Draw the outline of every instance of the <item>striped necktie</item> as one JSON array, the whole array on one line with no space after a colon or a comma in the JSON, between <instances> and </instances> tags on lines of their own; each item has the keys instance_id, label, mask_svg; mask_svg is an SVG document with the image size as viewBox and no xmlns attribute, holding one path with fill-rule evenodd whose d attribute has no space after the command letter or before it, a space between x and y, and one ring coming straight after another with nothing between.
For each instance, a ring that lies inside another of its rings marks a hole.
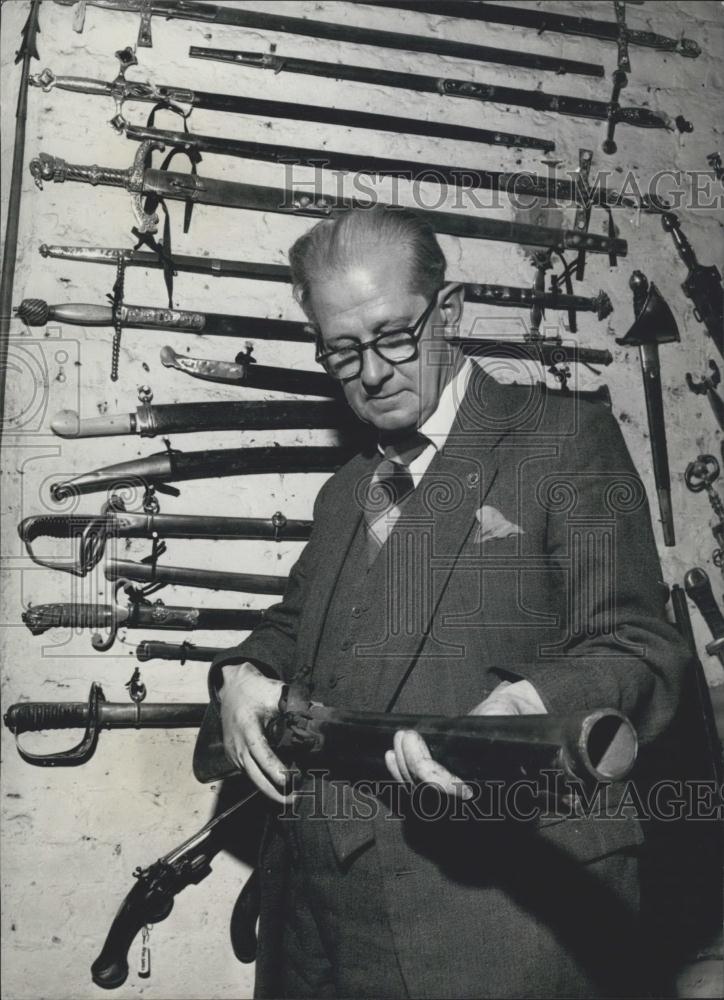
<instances>
[{"instance_id":1,"label":"striped necktie","mask_svg":"<svg viewBox=\"0 0 724 1000\"><path fill-rule=\"evenodd\" d=\"M364 515L366 525L368 565L372 564L389 536L399 515L401 503L414 491L414 482L408 466L425 450L431 440L417 431L407 437L385 447L382 459L378 465L366 492Z\"/></svg>"}]
</instances>

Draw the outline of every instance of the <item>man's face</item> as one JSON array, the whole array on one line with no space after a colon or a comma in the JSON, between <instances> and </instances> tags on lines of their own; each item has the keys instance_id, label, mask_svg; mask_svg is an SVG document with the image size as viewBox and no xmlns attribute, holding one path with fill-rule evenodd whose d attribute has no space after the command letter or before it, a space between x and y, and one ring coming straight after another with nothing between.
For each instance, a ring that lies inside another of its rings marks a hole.
<instances>
[{"instance_id":1,"label":"man's face","mask_svg":"<svg viewBox=\"0 0 724 1000\"><path fill-rule=\"evenodd\" d=\"M405 254L396 254L390 248L371 248L368 261L333 271L326 280L317 280L311 291L311 303L320 333L322 351L369 342L383 333L397 331L413 326L430 302L424 295L410 290L409 265ZM372 348L362 352L362 369L359 376L341 383L347 401L358 417L383 432L394 433L420 426L434 410L444 387L450 376L453 353L439 333L447 318L436 303L418 343L418 350L414 359L394 365L383 359Z\"/></svg>"}]
</instances>

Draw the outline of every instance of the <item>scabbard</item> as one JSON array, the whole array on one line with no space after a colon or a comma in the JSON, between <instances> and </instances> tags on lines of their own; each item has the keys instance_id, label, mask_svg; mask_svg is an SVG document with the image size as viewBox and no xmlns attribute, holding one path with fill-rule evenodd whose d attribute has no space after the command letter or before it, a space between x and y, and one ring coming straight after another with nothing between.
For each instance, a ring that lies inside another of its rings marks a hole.
<instances>
[{"instance_id":1,"label":"scabbard","mask_svg":"<svg viewBox=\"0 0 724 1000\"><path fill-rule=\"evenodd\" d=\"M23 613L21 619L33 635L40 635L52 628L104 629L109 627L142 628L189 631L199 629L247 631L255 628L262 619L263 611L246 609L216 609L167 606L158 602L153 604L132 603L127 609L104 605L59 603L33 606Z\"/></svg>"},{"instance_id":2,"label":"scabbard","mask_svg":"<svg viewBox=\"0 0 724 1000\"><path fill-rule=\"evenodd\" d=\"M24 299L15 310L18 317L30 327L44 326L50 321L90 327L112 327L118 320L125 328L171 330L183 333L276 340L287 342L311 342L312 338L305 323L297 321L192 311L123 304L115 312L111 306L82 303L49 304L39 299Z\"/></svg>"},{"instance_id":3,"label":"scabbard","mask_svg":"<svg viewBox=\"0 0 724 1000\"><path fill-rule=\"evenodd\" d=\"M50 426L54 434L64 438L82 438L136 434L146 438L162 434L233 430L238 431L350 427L354 422L350 408L331 402L262 401L232 401L157 405L141 404L135 413L105 415L81 420L75 411L64 410L55 415Z\"/></svg>"},{"instance_id":4,"label":"scabbard","mask_svg":"<svg viewBox=\"0 0 724 1000\"><path fill-rule=\"evenodd\" d=\"M547 367L567 363L607 366L613 362L613 355L607 349L596 349L580 347L548 340L508 341L489 340L485 338L459 337L451 338L451 342L459 347L469 357L504 357L514 359L528 359Z\"/></svg>"},{"instance_id":5,"label":"scabbard","mask_svg":"<svg viewBox=\"0 0 724 1000\"><path fill-rule=\"evenodd\" d=\"M251 362L247 355L241 353L234 362L230 362L194 357L176 352L167 344L161 351L160 358L163 365L175 369L200 380L235 386L341 399L343 394L340 383L324 373L274 366L266 366Z\"/></svg>"},{"instance_id":6,"label":"scabbard","mask_svg":"<svg viewBox=\"0 0 724 1000\"><path fill-rule=\"evenodd\" d=\"M127 538L247 539L267 539L291 541L308 540L313 522L306 520L288 519L278 512L269 518L231 517L212 515L154 514L113 511L98 515L72 515L58 514L36 515L26 518L18 524L18 534L25 543L30 543L40 537L71 539L90 530L102 535Z\"/></svg>"},{"instance_id":7,"label":"scabbard","mask_svg":"<svg viewBox=\"0 0 724 1000\"><path fill-rule=\"evenodd\" d=\"M224 449L195 452L166 451L144 458L112 465L53 484L50 495L58 502L70 496L116 489L120 485L144 488L189 480L274 473L313 472L335 472L352 453L347 449L335 447L300 447L272 446L246 449Z\"/></svg>"},{"instance_id":8,"label":"scabbard","mask_svg":"<svg viewBox=\"0 0 724 1000\"><path fill-rule=\"evenodd\" d=\"M178 644L149 640L144 640L136 646L136 657L139 662L146 662L157 659L171 661L178 661L182 666L186 661L197 662L210 662L220 653L225 651L225 647L200 646L185 642Z\"/></svg>"},{"instance_id":9,"label":"scabbard","mask_svg":"<svg viewBox=\"0 0 724 1000\"><path fill-rule=\"evenodd\" d=\"M206 707L204 703L142 703L137 706L133 703L117 703L101 702L98 706L98 727L102 729L197 728L201 723ZM21 702L10 706L4 716L4 724L15 735L52 729L84 728L88 723L90 710L87 702Z\"/></svg>"},{"instance_id":10,"label":"scabbard","mask_svg":"<svg viewBox=\"0 0 724 1000\"><path fill-rule=\"evenodd\" d=\"M122 579L136 582L166 584L197 587L207 589L252 593L282 595L286 589L287 577L179 567L110 558L106 561L105 578L113 581Z\"/></svg>"},{"instance_id":11,"label":"scabbard","mask_svg":"<svg viewBox=\"0 0 724 1000\"><path fill-rule=\"evenodd\" d=\"M684 579L684 586L687 594L697 607L705 622L713 638L706 646L706 652L712 656L716 656L724 666L724 617L714 597L708 574L701 568L695 567L687 572Z\"/></svg>"}]
</instances>

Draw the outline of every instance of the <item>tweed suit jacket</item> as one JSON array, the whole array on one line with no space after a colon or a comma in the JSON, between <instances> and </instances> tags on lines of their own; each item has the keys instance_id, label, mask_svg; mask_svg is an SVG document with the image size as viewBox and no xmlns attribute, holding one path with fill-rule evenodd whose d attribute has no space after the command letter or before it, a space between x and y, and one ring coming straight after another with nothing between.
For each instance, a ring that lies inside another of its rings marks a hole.
<instances>
[{"instance_id":1,"label":"tweed suit jacket","mask_svg":"<svg viewBox=\"0 0 724 1000\"><path fill-rule=\"evenodd\" d=\"M387 543L410 531L424 554L419 586L425 592L414 629L391 630L382 622L377 656L365 656L364 700L351 708L453 715L467 713L503 680L529 679L551 714L613 706L631 717L643 746L662 736L675 712L689 651L663 613L666 597L645 494L614 417L604 406L528 387L500 384L476 366L445 446L436 454ZM301 673L314 682L314 661L331 596L361 518L360 487L372 474L379 456L365 453L356 456L324 485L315 503L313 535L292 571L284 598L244 642L216 659L212 676L226 663L248 660L289 682ZM399 963L414 996L434 996L442 988L421 959L429 944L430 921L423 918L422 899L434 899L436 934L450 933L450 949L475 945L477 931L486 921L509 922L509 934L517 934L521 899L507 907L499 893L493 915L479 874L466 882L463 844L457 845L455 870L446 862L446 843L430 844L430 829L418 844L380 816L373 825ZM612 821L553 817L519 848L547 864L545 850L565 871L635 847L643 838L635 819ZM279 941L279 907L288 857L272 822L261 845L262 903L256 994L274 996L274 959ZM213 697L196 753L197 773L214 776L207 742L219 723ZM359 825L335 844L341 865L370 835L370 824ZM488 854L507 851L495 834ZM423 859L411 868L410 856Z\"/></svg>"}]
</instances>

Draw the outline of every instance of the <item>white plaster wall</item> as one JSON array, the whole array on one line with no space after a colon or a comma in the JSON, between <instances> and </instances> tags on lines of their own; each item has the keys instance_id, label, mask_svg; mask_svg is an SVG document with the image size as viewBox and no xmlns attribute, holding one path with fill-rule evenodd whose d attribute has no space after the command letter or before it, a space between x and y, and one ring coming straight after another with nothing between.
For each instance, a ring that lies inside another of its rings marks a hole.
<instances>
[{"instance_id":1,"label":"white plaster wall","mask_svg":"<svg viewBox=\"0 0 724 1000\"><path fill-rule=\"evenodd\" d=\"M96 757L84 768L46 771L22 764L3 728L3 995L14 1000L67 1000L100 996L88 973L118 905L132 884L131 870L152 862L202 826L213 813L218 788L196 784L190 768L194 732L104 733ZM92 679L101 682L109 700L125 700L137 640L151 638L222 645L235 635L128 632L108 654L93 653L87 633L54 632L33 639L19 620L29 603L98 598L108 586L98 571L82 581L34 566L25 555L14 528L23 516L53 509L48 486L59 477L160 450L161 443L133 437L64 443L49 432L50 417L62 408L80 409L82 416L134 410L138 385L151 383L156 403L239 398L238 391L199 382L160 366L159 352L164 343L196 356L232 359L241 345L228 339L143 331L124 332L119 382L109 383L110 330L65 326L29 331L13 322L6 418L13 420L2 455L2 678L5 705L18 700L84 700ZM244 69L186 58L190 43L278 52L608 99L610 83L387 50L153 18L154 49L141 51L133 79L450 121L553 137L563 171L577 167L579 146L595 149L594 166L633 172L643 186L659 168L705 171L707 154L720 149L724 15L720 3L653 1L628 8L630 25L695 38L705 51L696 61L632 47L632 75L623 103L648 105L694 121L692 135L617 128L618 155L608 160L600 151L603 123L374 87ZM720 433L705 399L686 390L684 372L703 373L713 352L680 287L686 272L656 219L621 210L615 216L630 253L612 270L604 256L590 256L582 295L606 289L616 308L607 323L580 315L580 344L613 349L616 363L599 376L580 371L581 388L608 382L626 439L651 496L655 498L638 355L614 346L633 320L629 275L639 267L660 287L678 318L682 342L661 349L677 545L664 549L654 500L652 506L665 578L673 584L694 564L707 568L717 589L708 503L684 488L683 469L699 452L718 453ZM178 896L172 917L152 929L152 978L137 977L140 941L131 948L131 973L118 998L231 998L251 995L252 971L237 964L228 945L226 924L247 867L221 853L208 880ZM68 184L36 189L25 170L15 298L38 297L53 302L104 302L114 279L112 268L42 260L36 249L42 242L130 247L130 197L122 190ZM294 122L277 122L195 111L190 126L198 132L500 169L542 171L541 154ZM615 45L553 35L347 4L259 2L256 8L471 41L603 62L609 76L615 65ZM114 112L110 99L33 89L29 96L26 161L42 150L75 162L127 167L136 148L105 124ZM73 32L71 10L46 1L41 8L40 63L57 73L111 79L117 71L113 51L136 42L138 17L88 7L84 34ZM197 206L189 235L181 234L182 205L171 205L176 252L277 262L310 221ZM225 479L183 484L180 499L161 498L166 512L308 516L323 475ZM175 304L180 307L272 317L301 318L287 286L181 274L175 281ZM168 563L276 573L289 570L300 544L169 542ZM488 282L531 283L531 267L517 246L441 238L454 277ZM12 63L28 4L14 0L2 4L2 132L3 200L7 197L18 70ZM201 701L205 696L205 665L152 662L142 670L151 700ZM722 263L721 213L681 207L681 220L703 264ZM289 180L283 168L205 155L200 174L281 186ZM225 433L177 436L173 445L191 450L270 442L272 434ZM161 272L127 271L126 301L158 305L166 300ZM256 342L257 360L313 368L312 347ZM468 306L467 324L515 336L523 314ZM165 603L239 606L240 595L167 588ZM704 653L707 631L693 606L691 613L702 659L712 684L723 680L719 663ZM555 3L547 7L611 19L609 3ZM273 438L283 443L331 440L326 432L282 433ZM76 504L80 512L97 512L102 497L88 495ZM35 738L34 747L60 747L65 733ZM143 123L150 105L128 105L128 118ZM594 210L591 230L605 232L605 215ZM146 555L146 543L132 542L131 558ZM175 129L177 120L163 113L156 124ZM434 204L439 190L427 184L423 196ZM295 170L294 182L313 179L312 171ZM399 198L411 205L412 190L402 183ZM387 201L392 181L378 186ZM494 213L509 218L508 205ZM334 174L324 181L335 192Z\"/></svg>"}]
</instances>

